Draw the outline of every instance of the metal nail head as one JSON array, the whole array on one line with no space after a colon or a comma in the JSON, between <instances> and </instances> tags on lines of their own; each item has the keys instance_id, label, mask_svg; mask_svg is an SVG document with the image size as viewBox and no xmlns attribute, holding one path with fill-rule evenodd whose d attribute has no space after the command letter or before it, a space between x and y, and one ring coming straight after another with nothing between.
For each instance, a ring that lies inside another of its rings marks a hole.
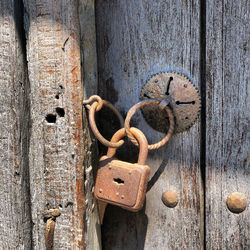
<instances>
[{"instance_id":1,"label":"metal nail head","mask_svg":"<svg viewBox=\"0 0 250 250\"><path fill-rule=\"evenodd\" d=\"M228 197L226 201L227 206L230 211L234 213L239 213L243 212L246 208L247 205L246 198L245 194L237 192L232 192Z\"/></svg>"},{"instance_id":2,"label":"metal nail head","mask_svg":"<svg viewBox=\"0 0 250 250\"><path fill-rule=\"evenodd\" d=\"M172 190L166 190L166 191L162 193L162 201L164 204L165 205L170 208L174 208L178 203L178 196L176 192Z\"/></svg>"}]
</instances>

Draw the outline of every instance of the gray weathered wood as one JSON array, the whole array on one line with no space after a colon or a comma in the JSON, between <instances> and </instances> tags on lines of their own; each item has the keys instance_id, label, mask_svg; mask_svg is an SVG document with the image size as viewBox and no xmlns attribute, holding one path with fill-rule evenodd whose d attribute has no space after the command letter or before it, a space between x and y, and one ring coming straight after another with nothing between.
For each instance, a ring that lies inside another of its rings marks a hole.
<instances>
[{"instance_id":1,"label":"gray weathered wood","mask_svg":"<svg viewBox=\"0 0 250 250\"><path fill-rule=\"evenodd\" d=\"M56 220L54 238L54 249L84 249L84 213L85 209L84 192L84 147L89 141L84 142L82 112L82 97L83 93L81 80L80 57L80 30L78 16L78 1L72 0L68 1L52 0L33 1L25 0L26 11L27 53L30 85L31 89L30 95L31 99L31 132L29 156L33 231L33 249L45 249L45 224L43 216L44 211L51 208L60 209L61 215Z\"/></svg>"},{"instance_id":2,"label":"gray weathered wood","mask_svg":"<svg viewBox=\"0 0 250 250\"><path fill-rule=\"evenodd\" d=\"M0 249L31 249L31 218L30 209L29 190L28 147L29 104L28 99L29 85L28 87L27 76L23 38L24 31L22 19L22 10L21 1L0 0Z\"/></svg>"},{"instance_id":3,"label":"gray weathered wood","mask_svg":"<svg viewBox=\"0 0 250 250\"><path fill-rule=\"evenodd\" d=\"M98 163L97 158L98 160L97 144L94 137L90 137L88 120L86 111L83 115L84 124L83 124L85 143L86 141L84 163L85 169L85 198L86 202L85 221L85 241L86 249L93 250L101 249L101 238L100 225L98 211L98 207L93 195L94 177L93 175ZM84 90L83 94L86 99L92 95L97 93L97 66L96 43L95 16L95 0L79 0L79 16L81 32L81 47L82 79Z\"/></svg>"},{"instance_id":4,"label":"gray weathered wood","mask_svg":"<svg viewBox=\"0 0 250 250\"><path fill-rule=\"evenodd\" d=\"M124 1L97 1L97 33L99 93L102 97L112 102L124 115L132 105L138 102L141 89L148 77L154 73L171 70L183 72L189 76L195 85L199 87L200 67L199 63L200 49L199 29L200 25L200 1L167 1L163 0L157 1L148 0ZM108 206L102 232L104 249L203 249L203 194L200 170L200 142L199 121L187 132L175 135L163 149L150 154L147 163L151 167L153 179L149 183L145 209L137 213L131 213L116 207ZM150 143L158 141L164 135L152 130L145 122L138 111L132 124L144 131ZM176 191L179 197L179 203L176 208L168 208L161 202L161 194L167 189L172 189ZM130 160L126 155L132 155L127 147L123 158ZM112 121L107 119L106 123Z\"/></svg>"},{"instance_id":5,"label":"gray weathered wood","mask_svg":"<svg viewBox=\"0 0 250 250\"><path fill-rule=\"evenodd\" d=\"M207 77L207 106L206 159L206 240L207 249L249 249L249 206L242 214L234 214L229 211L226 206L226 200L228 195L235 191L244 193L248 198L249 205L249 138L248 134L249 128L249 95L248 84L249 78L248 74L249 68L249 1L223 1L211 0L207 2L206 18L207 20L206 29L207 51L206 55L207 61L206 73Z\"/></svg>"}]
</instances>

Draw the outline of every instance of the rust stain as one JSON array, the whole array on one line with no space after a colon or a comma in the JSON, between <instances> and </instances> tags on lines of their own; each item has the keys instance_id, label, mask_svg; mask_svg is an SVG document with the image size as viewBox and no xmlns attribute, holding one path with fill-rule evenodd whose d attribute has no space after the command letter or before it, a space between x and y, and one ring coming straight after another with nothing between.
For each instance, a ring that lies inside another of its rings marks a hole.
<instances>
[{"instance_id":1,"label":"rust stain","mask_svg":"<svg viewBox=\"0 0 250 250\"><path fill-rule=\"evenodd\" d=\"M71 71L72 75L74 79L77 79L79 70L78 69L77 65L76 67L74 67ZM77 81L76 80L76 82L77 82ZM74 81L74 83L75 83L75 82Z\"/></svg>"},{"instance_id":2,"label":"rust stain","mask_svg":"<svg viewBox=\"0 0 250 250\"><path fill-rule=\"evenodd\" d=\"M71 73L69 77L68 85L70 86L71 92L72 107L74 111L73 118L74 122L73 129L73 137L76 147L76 155L80 157L76 157L75 169L76 173L76 184L75 188L76 198L76 211L72 210L72 224L74 229L76 227L75 222L77 225L80 221L80 227L76 233L79 234L79 229L81 229L82 238L77 242L77 248L82 249L84 248L84 217L85 207L84 184L84 179L83 156L82 150L83 148L82 109L82 88L81 81L79 81L81 72L80 71L80 50L78 44L79 44L78 37L76 40L74 32L70 34L71 42L71 48L69 52L71 58L71 62L73 66Z\"/></svg>"},{"instance_id":3,"label":"rust stain","mask_svg":"<svg viewBox=\"0 0 250 250\"><path fill-rule=\"evenodd\" d=\"M76 192L77 210L80 221L81 227L83 231L82 230L82 235L83 235L82 239L78 241L78 246L81 250L83 248L84 244L84 239L83 241L84 233L84 216L85 206L84 189L84 183L82 179L78 179L80 180L76 180Z\"/></svg>"}]
</instances>

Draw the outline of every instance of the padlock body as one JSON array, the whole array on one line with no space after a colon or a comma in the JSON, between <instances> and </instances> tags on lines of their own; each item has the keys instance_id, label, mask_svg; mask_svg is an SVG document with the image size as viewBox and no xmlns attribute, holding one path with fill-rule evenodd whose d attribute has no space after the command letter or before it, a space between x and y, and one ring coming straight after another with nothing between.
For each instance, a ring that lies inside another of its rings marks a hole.
<instances>
[{"instance_id":1,"label":"padlock body","mask_svg":"<svg viewBox=\"0 0 250 250\"><path fill-rule=\"evenodd\" d=\"M140 210L143 206L147 189L147 185L149 177L150 169L147 165L142 165L129 163L114 159L115 158L108 158L107 156L103 156L100 160L100 163L97 175L94 192L96 199L115 205L131 211L136 211Z\"/></svg>"}]
</instances>

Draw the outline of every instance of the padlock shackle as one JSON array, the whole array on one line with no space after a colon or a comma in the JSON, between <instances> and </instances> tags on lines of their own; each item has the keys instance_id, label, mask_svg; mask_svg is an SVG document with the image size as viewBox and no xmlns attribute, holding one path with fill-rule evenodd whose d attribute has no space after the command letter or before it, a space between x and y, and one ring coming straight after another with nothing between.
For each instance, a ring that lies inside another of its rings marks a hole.
<instances>
[{"instance_id":1,"label":"padlock shackle","mask_svg":"<svg viewBox=\"0 0 250 250\"><path fill-rule=\"evenodd\" d=\"M131 127L130 129L131 133L135 136L139 143L140 147L138 159L138 161L137 163L141 165L145 165L146 163L148 152L148 142L145 136L142 131L134 127ZM112 136L111 142L117 142L121 139L126 136L126 133L125 128L123 128L119 130ZM107 157L111 158L112 156L113 158L116 153L117 148L108 148L107 155Z\"/></svg>"}]
</instances>

